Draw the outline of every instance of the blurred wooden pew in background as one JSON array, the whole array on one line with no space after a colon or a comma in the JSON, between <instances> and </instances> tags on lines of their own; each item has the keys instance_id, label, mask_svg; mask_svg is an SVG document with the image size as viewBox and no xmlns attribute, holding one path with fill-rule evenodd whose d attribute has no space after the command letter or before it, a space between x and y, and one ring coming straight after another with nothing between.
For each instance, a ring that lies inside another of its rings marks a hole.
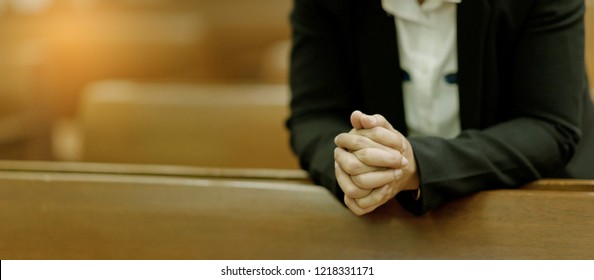
<instances>
[{"instance_id":1,"label":"blurred wooden pew in background","mask_svg":"<svg viewBox=\"0 0 594 280\"><path fill-rule=\"evenodd\" d=\"M298 168L297 161L290 151L288 132L283 124L288 116L288 88L283 85L259 85L237 84L217 85L150 83L138 83L122 81L106 81L91 85L84 91L80 109L80 127L83 135L82 160L103 162L177 164L219 167L272 168Z\"/></svg>"},{"instance_id":2,"label":"blurred wooden pew in background","mask_svg":"<svg viewBox=\"0 0 594 280\"><path fill-rule=\"evenodd\" d=\"M286 84L290 32L288 18L291 7L291 0L253 0L247 1L225 0L162 0L140 1L118 0L105 1L91 0L48 0L49 6L44 10L23 13L4 5L0 10L0 104L0 127L11 127L0 130L0 139L14 139L0 144L0 158L77 160L77 154L64 155L60 150L76 150L76 137L71 137L72 133L61 133L76 130L74 123L83 89L91 83L107 79L130 79L150 82L173 81L208 84L243 83ZM594 83L594 0L586 0L586 58L591 84ZM6 131L18 131L22 137L14 137ZM8 114L2 108L12 108L19 111Z\"/></svg>"},{"instance_id":3,"label":"blurred wooden pew in background","mask_svg":"<svg viewBox=\"0 0 594 280\"><path fill-rule=\"evenodd\" d=\"M24 41L20 42L0 42L0 159L35 159L49 157L49 146L50 133L47 108L42 106L44 100L38 90L40 86L38 79L41 62L41 50L35 42Z\"/></svg>"},{"instance_id":4,"label":"blurred wooden pew in background","mask_svg":"<svg viewBox=\"0 0 594 280\"><path fill-rule=\"evenodd\" d=\"M51 97L51 103L57 117L70 117L76 113L76 109L82 89L90 83L103 79L124 78L154 80L179 77L198 77L206 79L212 73L209 69L209 60L211 56L208 50L207 27L197 11L164 11L156 12L138 11L130 12L116 11L110 12L96 13L90 16L82 13L59 14L47 21L48 42L42 75L43 91L46 96Z\"/></svg>"},{"instance_id":5,"label":"blurred wooden pew in background","mask_svg":"<svg viewBox=\"0 0 594 280\"><path fill-rule=\"evenodd\" d=\"M6 13L0 16L0 35L8 42L20 41L35 42L40 50L41 65L37 79L43 94L48 96L56 114L70 116L74 114L80 92L87 84L98 80L119 78L152 80L171 79L182 79L206 82L251 81L271 82L262 69L262 61L271 47L278 42L289 39L288 16L291 4L290 0L256 0L244 1L222 0L188 0L124 1L86 1L85 5L76 4L72 1L54 0L49 8L33 14Z\"/></svg>"},{"instance_id":6,"label":"blurred wooden pew in background","mask_svg":"<svg viewBox=\"0 0 594 280\"><path fill-rule=\"evenodd\" d=\"M275 45L289 39L288 17L291 0L257 0L245 1L223 0L162 0L142 1L48 0L37 3L9 1L0 3L0 50L7 54L13 54L24 49L35 49L35 53L28 57L36 60L35 64L22 65L0 62L0 94L7 85L21 84L34 85L24 91L4 91L6 99L0 96L1 106L17 108L15 100L24 96L37 96L27 100L27 108L20 111L27 115L44 107L43 129L58 131L52 135L61 135L61 131L76 116L82 90L90 83L107 79L131 79L148 81L179 80L209 84L216 83L285 83L286 57L283 52L280 56L282 66L279 71L278 62L270 62L270 57L280 57L268 54L276 51ZM56 146L69 146L72 138L50 137L45 133L43 153L31 153L31 158L42 159L66 159L55 154ZM0 158L30 158L17 155L12 156L0 148ZM32 73L26 82L12 73ZM17 130L32 131L30 126L20 126ZM53 140L53 152L48 149ZM6 151L15 150L12 144ZM21 145L28 139L19 139ZM22 48L26 43L32 47Z\"/></svg>"}]
</instances>

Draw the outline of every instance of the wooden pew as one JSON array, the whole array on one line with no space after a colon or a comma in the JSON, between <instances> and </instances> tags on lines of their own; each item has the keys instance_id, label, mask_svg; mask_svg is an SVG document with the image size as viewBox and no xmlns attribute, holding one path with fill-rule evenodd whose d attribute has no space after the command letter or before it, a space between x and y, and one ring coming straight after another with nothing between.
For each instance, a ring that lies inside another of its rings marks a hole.
<instances>
[{"instance_id":1,"label":"wooden pew","mask_svg":"<svg viewBox=\"0 0 594 280\"><path fill-rule=\"evenodd\" d=\"M255 169L243 168L215 168L191 166L169 165L139 164L106 163L74 162L65 162L0 160L0 171L45 172L49 172L89 174L133 175L171 176L178 177L211 178L240 179L278 180L287 181L293 181L305 183L311 183L306 172L299 169L265 169L259 168Z\"/></svg>"},{"instance_id":2,"label":"wooden pew","mask_svg":"<svg viewBox=\"0 0 594 280\"><path fill-rule=\"evenodd\" d=\"M390 204L371 214L361 217L354 216L323 188L296 181L142 175L73 173L18 170L0 170L0 258L5 259L590 259L594 257L594 188L590 187L577 191L542 190L534 189L486 191L448 204L422 217L415 217L405 212L396 204Z\"/></svg>"},{"instance_id":3,"label":"wooden pew","mask_svg":"<svg viewBox=\"0 0 594 280\"><path fill-rule=\"evenodd\" d=\"M572 179L543 179L527 184L520 189L525 190L541 190L564 191L584 191L588 192L594 190L594 180Z\"/></svg>"},{"instance_id":4,"label":"wooden pew","mask_svg":"<svg viewBox=\"0 0 594 280\"><path fill-rule=\"evenodd\" d=\"M83 88L90 83L101 80L119 78L155 80L173 77L195 77L205 80L211 75L207 39L208 29L200 14L195 11L164 10L160 11L116 11L107 12L97 11L82 13L71 11L52 15L44 21L29 23L32 27L44 25L46 30L43 36L48 42L45 51L44 66L41 77L45 93L52 97L51 101L58 116L65 117L73 116Z\"/></svg>"},{"instance_id":5,"label":"wooden pew","mask_svg":"<svg viewBox=\"0 0 594 280\"><path fill-rule=\"evenodd\" d=\"M1 40L0 45L0 159L31 159L50 160L49 139L49 131L47 119L48 112L44 106L45 104L43 96L39 91L38 73L40 65L40 50L35 42L16 42L9 40Z\"/></svg>"},{"instance_id":6,"label":"wooden pew","mask_svg":"<svg viewBox=\"0 0 594 280\"><path fill-rule=\"evenodd\" d=\"M82 157L83 161L106 162L168 164L178 164L213 167L279 168L298 168L297 160L290 150L288 133L283 124L288 115L288 89L282 85L212 85L152 83L140 83L112 81L94 84L85 91L80 109L80 113L84 140Z\"/></svg>"},{"instance_id":7,"label":"wooden pew","mask_svg":"<svg viewBox=\"0 0 594 280\"><path fill-rule=\"evenodd\" d=\"M21 14L15 8L17 3L2 3L6 10L0 12L0 116L0 159L24 159L51 160L56 154L52 149L52 129L62 126L56 119L73 116L82 88L90 82L102 79L117 77L144 79L160 79L164 77L181 76L208 77L208 57L205 39L207 32L200 14L193 10L175 9L160 9L156 10L138 9L125 10L120 7L105 8L101 7L86 9L81 7L68 9L50 8L38 12ZM74 1L47 1L57 5ZM110 3L131 1L100 1ZM148 1L139 1L149 6Z\"/></svg>"},{"instance_id":8,"label":"wooden pew","mask_svg":"<svg viewBox=\"0 0 594 280\"><path fill-rule=\"evenodd\" d=\"M207 31L204 22L197 11L162 9L157 11L116 9L112 10L98 9L83 10L75 9L59 9L33 15L13 15L0 17L0 35L6 42L24 42L33 44L36 50L40 66L34 69L36 76L32 82L46 95L48 101L44 106L50 106L53 113L60 117L73 115L82 88L88 83L103 79L119 77L142 79L153 79L176 76L187 75L208 77L208 53L205 38ZM11 77L3 76L9 82L13 82Z\"/></svg>"},{"instance_id":9,"label":"wooden pew","mask_svg":"<svg viewBox=\"0 0 594 280\"><path fill-rule=\"evenodd\" d=\"M216 72L218 77L233 80L280 81L273 73L267 73L265 69L261 69L263 61L268 54L269 49L280 41L290 39L289 13L292 7L292 0L252 0L248 1L222 0L215 1L209 0L201 0L196 2L196 7L203 15L210 31L208 39L211 46L213 61L211 70ZM288 52L284 59L288 61Z\"/></svg>"},{"instance_id":10,"label":"wooden pew","mask_svg":"<svg viewBox=\"0 0 594 280\"><path fill-rule=\"evenodd\" d=\"M57 115L70 117L75 114L75 106L82 88L87 84L98 80L120 78L154 80L173 78L182 78L202 81L257 80L266 79L260 69L262 58L273 43L290 38L288 19L291 4L291 0L253 0L249 1L217 0L170 1L158 0L154 1L93 1L84 5L78 1L51 1L50 6L35 13L23 14L13 9L0 16L0 36L7 42L22 41L35 42L40 50L43 66L38 69L38 81Z\"/></svg>"}]
</instances>

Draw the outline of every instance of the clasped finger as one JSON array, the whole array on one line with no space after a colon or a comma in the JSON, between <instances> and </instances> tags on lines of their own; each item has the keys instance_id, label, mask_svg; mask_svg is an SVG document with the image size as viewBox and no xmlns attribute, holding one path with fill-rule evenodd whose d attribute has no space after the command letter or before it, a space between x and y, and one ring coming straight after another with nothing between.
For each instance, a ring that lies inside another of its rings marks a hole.
<instances>
[{"instance_id":1,"label":"clasped finger","mask_svg":"<svg viewBox=\"0 0 594 280\"><path fill-rule=\"evenodd\" d=\"M382 149L374 148L365 148L353 152L354 156L362 163L367 166L371 166L389 168L398 169L402 168L408 164L408 160L398 151L394 150L388 151Z\"/></svg>"},{"instance_id":2,"label":"clasped finger","mask_svg":"<svg viewBox=\"0 0 594 280\"><path fill-rule=\"evenodd\" d=\"M363 163L352 153L347 151L342 148L336 147L334 153L334 158L335 160L341 168L343 170L350 175L354 175L381 170L384 168L369 166Z\"/></svg>"},{"instance_id":3,"label":"clasped finger","mask_svg":"<svg viewBox=\"0 0 594 280\"><path fill-rule=\"evenodd\" d=\"M372 190L368 190L360 188L352 182L350 175L349 175L341 169L341 167L335 161L335 175L338 183L341 189L342 189L346 196L353 198L361 198L366 196L370 194Z\"/></svg>"},{"instance_id":4,"label":"clasped finger","mask_svg":"<svg viewBox=\"0 0 594 280\"><path fill-rule=\"evenodd\" d=\"M395 130L391 130L384 127L372 127L374 128L367 129L351 130L349 133L363 136L375 142L383 145L397 150L403 153L407 149L406 143L402 134Z\"/></svg>"},{"instance_id":5,"label":"clasped finger","mask_svg":"<svg viewBox=\"0 0 594 280\"><path fill-rule=\"evenodd\" d=\"M360 188L369 190L383 186L400 179L403 173L402 169L387 169L379 171L371 172L351 176L351 181Z\"/></svg>"}]
</instances>

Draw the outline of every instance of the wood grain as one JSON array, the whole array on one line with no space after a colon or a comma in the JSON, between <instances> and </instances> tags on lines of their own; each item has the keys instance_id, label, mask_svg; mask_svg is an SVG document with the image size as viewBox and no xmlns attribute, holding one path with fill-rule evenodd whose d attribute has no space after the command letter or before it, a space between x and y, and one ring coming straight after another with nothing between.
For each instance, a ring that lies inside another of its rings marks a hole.
<instances>
[{"instance_id":1,"label":"wood grain","mask_svg":"<svg viewBox=\"0 0 594 280\"><path fill-rule=\"evenodd\" d=\"M75 173L137 175L148 175L190 177L225 178L240 179L258 179L291 180L309 182L308 176L305 171L298 169L275 169L253 168L215 168L179 165L136 164L108 163L78 162L32 161L24 161L0 160L0 170L5 171L25 171L48 172Z\"/></svg>"},{"instance_id":2,"label":"wood grain","mask_svg":"<svg viewBox=\"0 0 594 280\"><path fill-rule=\"evenodd\" d=\"M594 193L586 191L501 190L484 192L448 204L422 217L415 217L405 212L396 204L391 204L363 217L354 216L323 188L298 182L278 180L214 179L154 176L8 171L0 171L0 258L5 259L594 259Z\"/></svg>"}]
</instances>

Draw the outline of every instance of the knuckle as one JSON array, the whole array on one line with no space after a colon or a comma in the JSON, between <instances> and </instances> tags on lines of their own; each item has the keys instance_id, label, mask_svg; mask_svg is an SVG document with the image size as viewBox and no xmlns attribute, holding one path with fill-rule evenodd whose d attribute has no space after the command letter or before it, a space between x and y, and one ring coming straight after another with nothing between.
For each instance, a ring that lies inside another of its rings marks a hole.
<instances>
[{"instance_id":1,"label":"knuckle","mask_svg":"<svg viewBox=\"0 0 594 280\"><path fill-rule=\"evenodd\" d=\"M367 144L366 138L362 137L355 137L352 144L353 148L359 150L359 149L363 149Z\"/></svg>"},{"instance_id":2,"label":"knuckle","mask_svg":"<svg viewBox=\"0 0 594 280\"><path fill-rule=\"evenodd\" d=\"M342 184L340 186L345 196L349 197L350 198L354 198L357 196L357 192L356 188L354 188L348 184Z\"/></svg>"},{"instance_id":3,"label":"knuckle","mask_svg":"<svg viewBox=\"0 0 594 280\"><path fill-rule=\"evenodd\" d=\"M360 161L364 163L368 163L370 161L371 157L369 149L363 149L356 152L355 153L355 154L357 158Z\"/></svg>"},{"instance_id":4,"label":"knuckle","mask_svg":"<svg viewBox=\"0 0 594 280\"><path fill-rule=\"evenodd\" d=\"M363 176L359 175L353 175L355 176L351 176L351 180L352 180L354 184L362 188L368 188L367 180L364 179Z\"/></svg>"},{"instance_id":5,"label":"knuckle","mask_svg":"<svg viewBox=\"0 0 594 280\"><path fill-rule=\"evenodd\" d=\"M335 143L337 146L341 146L344 143L345 133L341 133L335 137Z\"/></svg>"},{"instance_id":6,"label":"knuckle","mask_svg":"<svg viewBox=\"0 0 594 280\"><path fill-rule=\"evenodd\" d=\"M352 160L345 160L343 163L343 169L346 173L350 174L354 174L357 173L360 168L358 163L356 161Z\"/></svg>"},{"instance_id":7,"label":"knuckle","mask_svg":"<svg viewBox=\"0 0 594 280\"><path fill-rule=\"evenodd\" d=\"M339 183L339 185L346 196L347 195L348 197L352 197L352 195L355 191L355 189L353 185L351 183L344 179L341 179Z\"/></svg>"},{"instance_id":8,"label":"knuckle","mask_svg":"<svg viewBox=\"0 0 594 280\"><path fill-rule=\"evenodd\" d=\"M382 122L384 122L387 120L380 114L375 114L373 115L378 121Z\"/></svg>"},{"instance_id":9,"label":"knuckle","mask_svg":"<svg viewBox=\"0 0 594 280\"><path fill-rule=\"evenodd\" d=\"M354 188L347 188L343 189L343 192L349 197L354 198L352 197L357 197L359 194L359 192Z\"/></svg>"},{"instance_id":10,"label":"knuckle","mask_svg":"<svg viewBox=\"0 0 594 280\"><path fill-rule=\"evenodd\" d=\"M400 167L400 166L402 162L402 155L398 152L396 153L394 153L391 158L393 166L394 165Z\"/></svg>"},{"instance_id":11,"label":"knuckle","mask_svg":"<svg viewBox=\"0 0 594 280\"><path fill-rule=\"evenodd\" d=\"M371 137L376 138L374 139L380 138L385 135L385 129L382 127L375 127L371 129L370 130L369 132Z\"/></svg>"},{"instance_id":12,"label":"knuckle","mask_svg":"<svg viewBox=\"0 0 594 280\"><path fill-rule=\"evenodd\" d=\"M372 204L373 205L379 204L383 199L385 197L382 195L377 195L371 198Z\"/></svg>"},{"instance_id":13,"label":"knuckle","mask_svg":"<svg viewBox=\"0 0 594 280\"><path fill-rule=\"evenodd\" d=\"M363 176L366 174L361 174L363 175L352 176L351 179L352 180L354 184L363 189L369 189L367 190L377 187L371 179L366 176Z\"/></svg>"},{"instance_id":14,"label":"knuckle","mask_svg":"<svg viewBox=\"0 0 594 280\"><path fill-rule=\"evenodd\" d=\"M343 147L348 143L350 136L348 133L344 133L338 134L334 140L335 144L340 147Z\"/></svg>"},{"instance_id":15,"label":"knuckle","mask_svg":"<svg viewBox=\"0 0 594 280\"><path fill-rule=\"evenodd\" d=\"M385 166L388 167L395 168L399 168L401 164L401 155L398 153L391 153L384 157L383 160L383 164L387 165Z\"/></svg>"}]
</instances>

